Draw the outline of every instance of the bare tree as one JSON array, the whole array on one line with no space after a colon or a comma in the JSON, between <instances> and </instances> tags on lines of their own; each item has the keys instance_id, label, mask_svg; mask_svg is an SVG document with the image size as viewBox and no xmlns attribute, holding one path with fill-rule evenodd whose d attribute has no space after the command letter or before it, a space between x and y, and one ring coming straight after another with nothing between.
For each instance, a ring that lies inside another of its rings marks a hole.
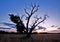
<instances>
[{"instance_id":1,"label":"bare tree","mask_svg":"<svg viewBox=\"0 0 60 42\"><path fill-rule=\"evenodd\" d=\"M36 12L37 12L39 5L38 6L36 5L32 5L32 8L31 13L29 13L25 10L27 9L24 9L26 14L29 16L25 18L27 18L26 28L27 28L26 32L27 31L28 32L28 27L31 16Z\"/></svg>"},{"instance_id":2,"label":"bare tree","mask_svg":"<svg viewBox=\"0 0 60 42\"><path fill-rule=\"evenodd\" d=\"M26 26L27 30L25 30L29 33L27 35L27 37L30 37L32 32L35 28L36 27L41 23L45 21L48 16L46 15L44 15L44 17L39 23L38 21L42 18L40 17L38 18L37 16L36 19L32 26L31 27L30 31L28 32L28 29L30 19L32 16L33 14L34 16L34 13L38 11L39 7L40 6L35 4L30 6L32 6L32 9L30 13L27 12L27 9L24 9L26 14L29 16L25 18L27 18L27 21Z\"/></svg>"}]
</instances>

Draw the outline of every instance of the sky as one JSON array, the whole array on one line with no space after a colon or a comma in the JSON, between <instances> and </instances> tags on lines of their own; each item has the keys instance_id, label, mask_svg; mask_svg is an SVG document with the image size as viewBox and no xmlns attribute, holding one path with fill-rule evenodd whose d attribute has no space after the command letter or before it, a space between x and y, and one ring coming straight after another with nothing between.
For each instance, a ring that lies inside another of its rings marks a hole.
<instances>
[{"instance_id":1,"label":"sky","mask_svg":"<svg viewBox=\"0 0 60 42\"><path fill-rule=\"evenodd\" d=\"M47 28L47 29L51 28L49 29L58 29L56 28L60 27L60 0L0 0L0 22L11 22L9 18L9 15L7 14L12 13L16 15L18 14L20 16L24 14L25 14L24 9L24 8L29 9L31 8L31 3L35 3L40 6L39 9L35 14L36 14L43 17L45 15L43 14L48 14L49 18L47 18L47 20L43 23L42 23L39 25ZM55 25L58 27L54 27L54 28L50 26Z\"/></svg>"}]
</instances>

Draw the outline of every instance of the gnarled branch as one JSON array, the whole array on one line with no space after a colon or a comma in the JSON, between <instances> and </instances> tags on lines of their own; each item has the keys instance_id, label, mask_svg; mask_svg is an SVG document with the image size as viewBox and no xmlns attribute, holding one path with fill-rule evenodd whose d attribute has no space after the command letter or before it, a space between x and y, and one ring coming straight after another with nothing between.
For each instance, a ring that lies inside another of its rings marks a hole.
<instances>
[{"instance_id":1,"label":"gnarled branch","mask_svg":"<svg viewBox=\"0 0 60 42\"><path fill-rule=\"evenodd\" d=\"M25 10L27 9L24 9L25 13L29 16L29 13Z\"/></svg>"},{"instance_id":2,"label":"gnarled branch","mask_svg":"<svg viewBox=\"0 0 60 42\"><path fill-rule=\"evenodd\" d=\"M31 35L32 31L35 29L36 26L38 26L41 23L44 22L46 19L47 18L47 15L44 15L44 19L39 22L38 21L41 18L37 18L37 20L35 22L32 26L29 32L29 34L28 35ZM37 22L38 22L38 23ZM37 23L37 24L36 23Z\"/></svg>"},{"instance_id":3,"label":"gnarled branch","mask_svg":"<svg viewBox=\"0 0 60 42\"><path fill-rule=\"evenodd\" d=\"M27 28L27 33L28 31L28 27L31 16L36 12L37 12L38 8L39 7L35 4L31 6L33 7L32 8L31 13L28 13L25 8L25 13L28 14L26 26Z\"/></svg>"}]
</instances>

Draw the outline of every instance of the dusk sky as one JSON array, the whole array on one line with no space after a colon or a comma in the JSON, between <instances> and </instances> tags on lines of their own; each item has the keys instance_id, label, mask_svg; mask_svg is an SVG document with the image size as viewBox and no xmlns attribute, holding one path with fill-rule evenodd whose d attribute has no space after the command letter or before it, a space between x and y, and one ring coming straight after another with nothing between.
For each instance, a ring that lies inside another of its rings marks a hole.
<instances>
[{"instance_id":1,"label":"dusk sky","mask_svg":"<svg viewBox=\"0 0 60 42\"><path fill-rule=\"evenodd\" d=\"M17 14L21 16L21 15L26 14L24 12L24 8L28 8L27 9L31 8L31 3L35 3L40 6L39 9L35 14L36 14L43 17L45 15L43 14L48 14L49 18L46 18L48 19L44 22L46 23L39 24L42 26L47 28L51 28L52 24L53 25L59 26L57 27L55 27L51 29L58 28L60 26L60 0L0 0L0 22L10 22L9 15L7 14L12 13L16 15L17 15Z\"/></svg>"}]
</instances>

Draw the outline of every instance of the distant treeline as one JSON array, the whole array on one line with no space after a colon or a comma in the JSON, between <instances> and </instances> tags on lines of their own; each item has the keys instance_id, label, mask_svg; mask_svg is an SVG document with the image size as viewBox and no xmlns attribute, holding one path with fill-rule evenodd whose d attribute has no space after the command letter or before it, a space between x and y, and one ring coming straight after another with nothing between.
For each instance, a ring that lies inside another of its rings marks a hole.
<instances>
[{"instance_id":1,"label":"distant treeline","mask_svg":"<svg viewBox=\"0 0 60 42\"><path fill-rule=\"evenodd\" d=\"M24 33L19 33L15 32L17 33L13 32L10 32L0 31L0 34L26 34ZM47 32L40 32L39 34L47 34ZM32 34L38 34L37 32L33 32Z\"/></svg>"},{"instance_id":2,"label":"distant treeline","mask_svg":"<svg viewBox=\"0 0 60 42\"><path fill-rule=\"evenodd\" d=\"M25 34L27 33L23 33L11 32L0 31L0 34ZM60 34L60 33L52 33L42 32L39 33L35 32L31 33L34 34Z\"/></svg>"}]
</instances>

